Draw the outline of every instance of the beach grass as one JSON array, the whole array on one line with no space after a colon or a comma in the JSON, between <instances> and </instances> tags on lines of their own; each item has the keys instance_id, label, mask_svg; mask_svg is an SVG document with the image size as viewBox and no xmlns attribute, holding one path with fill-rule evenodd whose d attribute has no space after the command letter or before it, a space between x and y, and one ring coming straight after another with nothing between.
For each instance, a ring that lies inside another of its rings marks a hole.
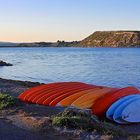
<instances>
[{"instance_id":1,"label":"beach grass","mask_svg":"<svg viewBox=\"0 0 140 140\"><path fill-rule=\"evenodd\" d=\"M16 98L13 97L7 94L0 93L0 109L2 109L13 106L16 104Z\"/></svg>"},{"instance_id":2,"label":"beach grass","mask_svg":"<svg viewBox=\"0 0 140 140\"><path fill-rule=\"evenodd\" d=\"M90 131L95 131L103 135L109 135L117 137L118 136L126 136L126 135L123 130L119 127L116 126L112 124L107 122L103 122L99 121L97 117L93 115L88 114L85 112L80 112L73 110L66 109L61 113L60 113L52 118L52 125L60 127L64 127L72 129L78 129L87 131L92 132Z\"/></svg>"}]
</instances>

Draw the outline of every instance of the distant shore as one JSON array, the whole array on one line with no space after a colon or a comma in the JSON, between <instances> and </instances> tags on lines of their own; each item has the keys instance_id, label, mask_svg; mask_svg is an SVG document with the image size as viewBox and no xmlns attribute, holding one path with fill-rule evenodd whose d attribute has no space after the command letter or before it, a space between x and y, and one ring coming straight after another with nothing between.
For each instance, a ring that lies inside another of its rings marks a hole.
<instances>
[{"instance_id":1,"label":"distant shore","mask_svg":"<svg viewBox=\"0 0 140 140\"><path fill-rule=\"evenodd\" d=\"M57 42L38 42L24 43L20 43L0 42L0 46L7 46L28 47L83 47L88 48L97 47L101 48L100 47L122 48L133 48L140 47L140 31L129 31L123 30L121 31L97 31L90 35L84 39L79 41L70 41L72 42L62 41L58 40Z\"/></svg>"}]
</instances>

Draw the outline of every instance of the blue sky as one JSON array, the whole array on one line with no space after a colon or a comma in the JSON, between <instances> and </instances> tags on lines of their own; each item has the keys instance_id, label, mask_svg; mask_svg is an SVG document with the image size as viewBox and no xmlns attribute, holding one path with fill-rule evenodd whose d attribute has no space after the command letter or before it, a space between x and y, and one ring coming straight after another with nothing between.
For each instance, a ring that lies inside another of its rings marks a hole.
<instances>
[{"instance_id":1,"label":"blue sky","mask_svg":"<svg viewBox=\"0 0 140 140\"><path fill-rule=\"evenodd\" d=\"M24 42L41 41L51 41L64 40L68 41L75 40L80 40L86 37L95 31L100 30L140 30L140 0L0 0L0 41Z\"/></svg>"}]
</instances>

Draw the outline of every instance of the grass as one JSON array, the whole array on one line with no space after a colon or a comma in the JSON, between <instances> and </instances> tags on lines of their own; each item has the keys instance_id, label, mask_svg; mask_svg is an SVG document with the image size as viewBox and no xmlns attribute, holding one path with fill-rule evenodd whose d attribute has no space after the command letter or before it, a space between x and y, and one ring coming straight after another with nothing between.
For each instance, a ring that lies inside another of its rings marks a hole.
<instances>
[{"instance_id":1,"label":"grass","mask_svg":"<svg viewBox=\"0 0 140 140\"><path fill-rule=\"evenodd\" d=\"M71 110L67 109L63 112L52 118L52 125L60 127L64 127L74 129L78 129L88 131L95 131L99 133L100 134L104 135L119 136L126 136L122 129L112 124L106 122L102 122L98 120L96 116L84 112L78 112L74 110Z\"/></svg>"},{"instance_id":2,"label":"grass","mask_svg":"<svg viewBox=\"0 0 140 140\"><path fill-rule=\"evenodd\" d=\"M86 118L83 117L81 120L81 117L77 116L69 117L67 116L63 117L65 116L61 117L56 117L54 118L52 123L54 124L52 125L61 126L61 127L64 126L68 128L73 128L85 130L90 131L93 129L92 124L90 124L90 120Z\"/></svg>"},{"instance_id":3,"label":"grass","mask_svg":"<svg viewBox=\"0 0 140 140\"><path fill-rule=\"evenodd\" d=\"M16 99L13 97L7 94L4 94L0 93L0 109L2 109L13 106L16 104Z\"/></svg>"}]
</instances>

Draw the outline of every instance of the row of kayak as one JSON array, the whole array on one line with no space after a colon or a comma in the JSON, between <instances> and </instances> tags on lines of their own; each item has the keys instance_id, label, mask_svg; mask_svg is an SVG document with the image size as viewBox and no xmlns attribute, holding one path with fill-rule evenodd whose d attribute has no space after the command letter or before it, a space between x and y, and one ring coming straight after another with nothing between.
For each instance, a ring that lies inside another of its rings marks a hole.
<instances>
[{"instance_id":1,"label":"row of kayak","mask_svg":"<svg viewBox=\"0 0 140 140\"><path fill-rule=\"evenodd\" d=\"M53 106L74 106L83 109L91 109L93 113L94 114L100 117L106 116L109 119L121 124L124 124L134 122L140 122L140 114L139 109L137 112L137 108L138 110L140 106L140 93L138 89L133 87L119 88L113 88L101 86L92 85L84 83L78 82L60 82L56 83L51 83L38 86L31 88L20 94L18 98L23 101L29 103L33 103L42 105Z\"/></svg>"}]
</instances>

